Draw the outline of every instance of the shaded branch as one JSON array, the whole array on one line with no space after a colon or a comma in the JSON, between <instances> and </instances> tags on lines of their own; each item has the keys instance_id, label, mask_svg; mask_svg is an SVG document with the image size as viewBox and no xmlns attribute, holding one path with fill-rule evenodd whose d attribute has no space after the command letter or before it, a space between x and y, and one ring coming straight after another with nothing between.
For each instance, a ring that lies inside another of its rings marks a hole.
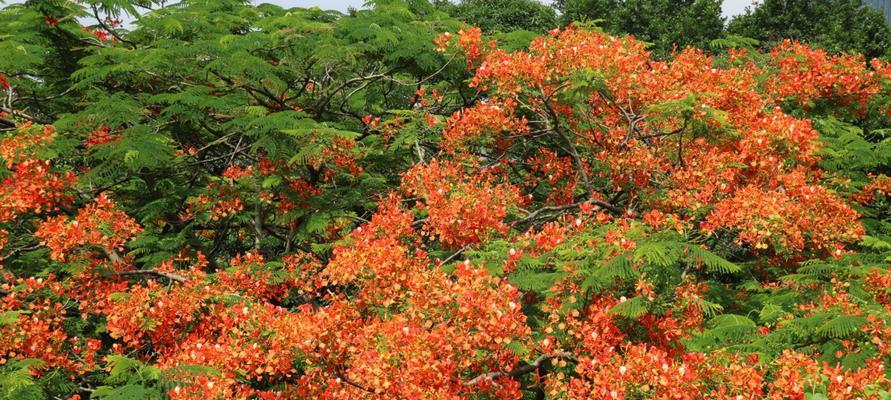
<instances>
[{"instance_id":1,"label":"shaded branch","mask_svg":"<svg viewBox=\"0 0 891 400\"><path fill-rule=\"evenodd\" d=\"M471 246L468 244L463 246L458 250L445 259L439 262L442 266L443 265L449 262L460 255L461 254Z\"/></svg>"},{"instance_id":2,"label":"shaded branch","mask_svg":"<svg viewBox=\"0 0 891 400\"><path fill-rule=\"evenodd\" d=\"M4 112L12 116L18 116L27 120L40 124L47 124L47 122L35 117L20 111L4 107L0 107L0 112ZM14 127L14 124L9 120L7 119L2 122L7 123L12 123Z\"/></svg>"},{"instance_id":3,"label":"shaded branch","mask_svg":"<svg viewBox=\"0 0 891 400\"><path fill-rule=\"evenodd\" d=\"M181 283L185 283L188 279L184 276L169 272L162 271L154 269L149 269L145 270L138 270L114 272L114 275L121 276L151 276L164 278ZM105 249L105 252L110 261L115 264L119 264L124 263L123 258L113 249Z\"/></svg>"},{"instance_id":4,"label":"shaded branch","mask_svg":"<svg viewBox=\"0 0 891 400\"><path fill-rule=\"evenodd\" d=\"M624 214L626 211L619 207L608 202L596 199L588 199L588 200L561 206L545 206L530 212L522 219L515 221L516 224L520 224L528 222L540 217L543 213L550 212L559 212L578 208L584 205L588 204L601 207L616 214Z\"/></svg>"},{"instance_id":5,"label":"shaded branch","mask_svg":"<svg viewBox=\"0 0 891 400\"><path fill-rule=\"evenodd\" d=\"M181 283L185 283L188 279L184 276L173 273L153 269L147 270L135 270L129 271L115 272L115 275L122 276L151 276L155 277L164 278Z\"/></svg>"},{"instance_id":6,"label":"shaded branch","mask_svg":"<svg viewBox=\"0 0 891 400\"><path fill-rule=\"evenodd\" d=\"M327 95L320 99L314 107L317 115L321 113L322 111L332 99L335 95L347 87L355 83L376 80L386 77L389 72L384 73L374 74L361 77L357 77L347 80L327 94Z\"/></svg>"},{"instance_id":7,"label":"shaded branch","mask_svg":"<svg viewBox=\"0 0 891 400\"><path fill-rule=\"evenodd\" d=\"M27 251L35 250L40 248L42 246L39 244L35 244L35 245L16 248L12 250L7 254L0 257L0 262L4 261L22 252Z\"/></svg>"},{"instance_id":8,"label":"shaded branch","mask_svg":"<svg viewBox=\"0 0 891 400\"><path fill-rule=\"evenodd\" d=\"M130 45L134 50L136 47L135 43L126 39L122 37L112 28L106 24L102 18L100 18L97 7L93 4L92 7L93 15L97 22L104 30L112 35L116 39L120 42Z\"/></svg>"},{"instance_id":9,"label":"shaded branch","mask_svg":"<svg viewBox=\"0 0 891 400\"><path fill-rule=\"evenodd\" d=\"M569 352L562 352L554 354L549 354L541 355L531 363L519 366L508 372L503 372L499 371L486 373L478 376L464 383L464 386L473 386L483 381L490 380L500 377L509 377L516 378L526 374L537 370L542 367L544 363L554 359L560 359L574 361L575 359L573 354Z\"/></svg>"},{"instance_id":10,"label":"shaded branch","mask_svg":"<svg viewBox=\"0 0 891 400\"><path fill-rule=\"evenodd\" d=\"M343 374L337 371L334 371L334 374L339 380L348 385L366 392L369 393L379 395L384 395L381 393L376 390L369 388L357 383L350 380Z\"/></svg>"}]
</instances>

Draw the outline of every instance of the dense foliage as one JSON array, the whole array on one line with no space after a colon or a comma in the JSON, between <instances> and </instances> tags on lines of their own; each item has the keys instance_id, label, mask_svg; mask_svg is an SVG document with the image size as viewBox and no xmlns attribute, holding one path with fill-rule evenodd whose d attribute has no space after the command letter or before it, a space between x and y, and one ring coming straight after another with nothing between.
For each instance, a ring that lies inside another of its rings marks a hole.
<instances>
[{"instance_id":1,"label":"dense foliage","mask_svg":"<svg viewBox=\"0 0 891 400\"><path fill-rule=\"evenodd\" d=\"M491 37L425 1L379 0L349 14L223 0L194 0L168 5L120 0L61 1L31 1L0 10L0 86L4 94L0 110L0 170L0 397L12 399L580 399L697 398L720 399L879 399L891 397L887 361L891 360L891 138L891 64L857 55L831 54L789 40L767 49L708 53L692 48L655 56L636 38L616 37L584 24L555 29L529 42L525 34ZM123 13L142 16L127 30L117 20Z\"/></svg>"},{"instance_id":2,"label":"dense foliage","mask_svg":"<svg viewBox=\"0 0 891 400\"><path fill-rule=\"evenodd\" d=\"M557 18L554 8L535 0L462 0L453 2L446 0L436 2L438 8L459 19L471 25L476 26L489 33L502 32L509 32L524 30L542 33L557 26Z\"/></svg>"},{"instance_id":3,"label":"dense foliage","mask_svg":"<svg viewBox=\"0 0 891 400\"><path fill-rule=\"evenodd\" d=\"M870 58L890 55L891 43L891 28L885 22L884 15L866 5L867 1L855 0L764 0L744 14L734 18L727 29L730 34L739 35L760 40L767 45L772 45L785 39L793 39L834 52L850 51L863 54Z\"/></svg>"},{"instance_id":4,"label":"dense foliage","mask_svg":"<svg viewBox=\"0 0 891 400\"><path fill-rule=\"evenodd\" d=\"M721 38L724 34L724 19L721 13L722 0L555 0L554 5L559 10L565 23L576 21L588 21L595 22L609 32L618 35L633 35L640 40L650 43L651 50L655 51L659 56L669 54L676 49L680 50L687 46L704 48L713 40Z\"/></svg>"}]
</instances>

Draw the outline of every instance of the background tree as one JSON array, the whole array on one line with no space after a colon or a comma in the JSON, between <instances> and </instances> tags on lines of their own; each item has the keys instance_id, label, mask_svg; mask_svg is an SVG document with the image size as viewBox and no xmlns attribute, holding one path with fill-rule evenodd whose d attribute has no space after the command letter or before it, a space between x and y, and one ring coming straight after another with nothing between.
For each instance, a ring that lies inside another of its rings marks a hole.
<instances>
[{"instance_id":1,"label":"background tree","mask_svg":"<svg viewBox=\"0 0 891 400\"><path fill-rule=\"evenodd\" d=\"M723 33L724 19L721 14L722 0L559 0L553 4L561 12L564 24L574 21L602 21L597 24L612 34L630 34L643 41L653 43L652 47L658 54L669 54L675 46L682 48L688 46L706 47L710 41L721 37Z\"/></svg>"},{"instance_id":2,"label":"background tree","mask_svg":"<svg viewBox=\"0 0 891 400\"><path fill-rule=\"evenodd\" d=\"M882 14L858 0L764 0L752 8L747 8L746 13L733 18L730 22L727 32L760 40L768 47L783 39L798 40L832 52L846 51L864 54L867 59L886 56L891 45L891 28L885 22Z\"/></svg>"},{"instance_id":3,"label":"background tree","mask_svg":"<svg viewBox=\"0 0 891 400\"><path fill-rule=\"evenodd\" d=\"M437 7L447 12L452 16L491 33L525 30L542 33L557 26L557 17L553 8L536 0L496 0L492 1L476 0L460 0L456 2L446 0L436 2Z\"/></svg>"}]
</instances>

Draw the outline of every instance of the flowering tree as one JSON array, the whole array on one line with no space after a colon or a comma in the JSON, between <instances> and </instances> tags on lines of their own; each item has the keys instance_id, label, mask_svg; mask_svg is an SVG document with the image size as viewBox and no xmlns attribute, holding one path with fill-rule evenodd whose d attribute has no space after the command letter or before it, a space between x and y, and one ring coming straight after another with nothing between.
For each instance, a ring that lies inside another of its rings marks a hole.
<instances>
[{"instance_id":1,"label":"flowering tree","mask_svg":"<svg viewBox=\"0 0 891 400\"><path fill-rule=\"evenodd\" d=\"M1 154L6 166L0 192L2 239L0 279L0 395L7 398L340 399L885 398L891 389L884 363L889 360L891 225L888 207L890 144L876 127L888 126L891 65L850 55L831 55L788 41L765 53L735 50L713 55L689 48L657 62L640 42L577 26L552 31L517 51L507 50L481 33L419 4L383 1L353 15L222 2L191 2L149 10L129 32L103 16L136 8L128 2L11 6L0 12L12 49L34 56L0 61L5 97ZM62 49L78 60L73 66L52 57ZM76 18L90 12L98 24L82 28Z\"/></svg>"}]
</instances>

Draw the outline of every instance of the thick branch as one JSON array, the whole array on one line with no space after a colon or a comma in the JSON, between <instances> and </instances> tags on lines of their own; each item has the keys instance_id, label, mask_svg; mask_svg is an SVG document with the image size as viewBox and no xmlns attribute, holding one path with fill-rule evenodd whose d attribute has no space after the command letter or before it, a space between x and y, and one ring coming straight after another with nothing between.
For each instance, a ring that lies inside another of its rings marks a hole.
<instances>
[{"instance_id":1,"label":"thick branch","mask_svg":"<svg viewBox=\"0 0 891 400\"><path fill-rule=\"evenodd\" d=\"M569 148L569 152L576 164L583 184L586 190L590 190L591 188L590 182L587 174L586 167L582 159L572 138L563 133L561 129L559 117L555 110L551 106L549 102L550 96L546 95L543 89L539 88L541 94L542 102L549 116L552 120L553 126L548 127L551 129L567 142Z\"/></svg>"},{"instance_id":2,"label":"thick branch","mask_svg":"<svg viewBox=\"0 0 891 400\"><path fill-rule=\"evenodd\" d=\"M383 394L377 391L352 381L343 374L339 372L335 371L334 374L339 380L353 387L372 394L380 395Z\"/></svg>"},{"instance_id":3,"label":"thick branch","mask_svg":"<svg viewBox=\"0 0 891 400\"><path fill-rule=\"evenodd\" d=\"M0 112L4 112L12 116L17 116L39 124L43 124L48 123L35 117L17 110L12 109L4 107L0 107ZM6 119L4 123L12 122L13 121Z\"/></svg>"},{"instance_id":4,"label":"thick branch","mask_svg":"<svg viewBox=\"0 0 891 400\"><path fill-rule=\"evenodd\" d=\"M445 259L440 261L440 264L443 265L449 262L457 257L470 247L470 245L468 244L463 246L458 250Z\"/></svg>"},{"instance_id":5,"label":"thick branch","mask_svg":"<svg viewBox=\"0 0 891 400\"><path fill-rule=\"evenodd\" d=\"M104 30L112 35L116 39L120 42L130 45L134 50L137 46L132 42L121 37L116 31L106 24L102 18L100 18L97 7L94 4L92 7L93 15L98 23Z\"/></svg>"},{"instance_id":6,"label":"thick branch","mask_svg":"<svg viewBox=\"0 0 891 400\"><path fill-rule=\"evenodd\" d=\"M117 272L116 271L115 275L122 276L151 276L164 278L181 283L185 283L188 279L184 276L168 272L152 269L148 270L137 270Z\"/></svg>"},{"instance_id":7,"label":"thick branch","mask_svg":"<svg viewBox=\"0 0 891 400\"><path fill-rule=\"evenodd\" d=\"M622 214L626 211L619 207L605 201L594 199L589 199L584 201L561 206L546 206L530 212L523 218L514 223L520 224L528 222L540 217L541 214L548 212L557 212L569 210L581 207L582 205L589 204L601 207L616 214Z\"/></svg>"},{"instance_id":8,"label":"thick branch","mask_svg":"<svg viewBox=\"0 0 891 400\"><path fill-rule=\"evenodd\" d=\"M541 355L531 363L519 366L508 372L503 372L499 371L486 373L478 376L464 383L465 386L473 386L485 380L492 380L499 377L505 376L515 378L537 370L542 367L545 362L555 359L574 360L574 355L569 352L561 352L554 354L549 354Z\"/></svg>"},{"instance_id":9,"label":"thick branch","mask_svg":"<svg viewBox=\"0 0 891 400\"><path fill-rule=\"evenodd\" d=\"M0 117L0 124L6 125L9 129L15 129L16 125L17 124L13 121L9 119L2 117Z\"/></svg>"},{"instance_id":10,"label":"thick branch","mask_svg":"<svg viewBox=\"0 0 891 400\"><path fill-rule=\"evenodd\" d=\"M41 247L40 244L35 244L37 245L19 247L12 250L8 253L6 255L0 256L0 262L4 261L22 252L27 251L35 250Z\"/></svg>"},{"instance_id":11,"label":"thick branch","mask_svg":"<svg viewBox=\"0 0 891 400\"><path fill-rule=\"evenodd\" d=\"M362 77L355 77L344 82L318 101L314 108L317 114L321 113L334 96L346 87L355 83L367 81L374 81L386 77L389 72L384 73L374 74Z\"/></svg>"}]
</instances>

